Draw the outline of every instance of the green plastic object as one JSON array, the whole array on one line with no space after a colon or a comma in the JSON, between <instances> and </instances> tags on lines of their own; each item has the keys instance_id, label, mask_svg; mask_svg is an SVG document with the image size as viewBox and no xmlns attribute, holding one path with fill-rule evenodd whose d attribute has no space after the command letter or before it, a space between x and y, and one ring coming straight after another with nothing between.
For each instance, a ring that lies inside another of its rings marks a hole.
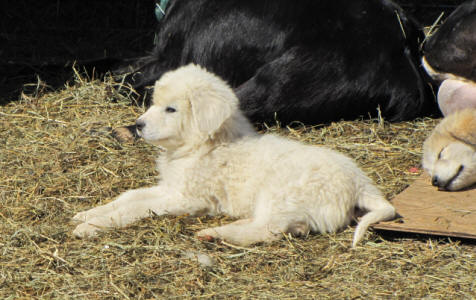
<instances>
[{"instance_id":1,"label":"green plastic object","mask_svg":"<svg viewBox=\"0 0 476 300\"><path fill-rule=\"evenodd\" d=\"M160 22L165 15L166 10L169 0L160 0L160 3L156 3L155 12L156 19Z\"/></svg>"}]
</instances>

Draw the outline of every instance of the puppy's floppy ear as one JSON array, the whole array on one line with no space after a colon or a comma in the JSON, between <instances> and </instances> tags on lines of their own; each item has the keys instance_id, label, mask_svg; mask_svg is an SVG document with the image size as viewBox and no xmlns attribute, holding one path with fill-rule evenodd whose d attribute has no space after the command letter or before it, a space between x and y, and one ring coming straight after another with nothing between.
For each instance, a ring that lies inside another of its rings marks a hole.
<instances>
[{"instance_id":1,"label":"puppy's floppy ear","mask_svg":"<svg viewBox=\"0 0 476 300\"><path fill-rule=\"evenodd\" d=\"M211 89L209 90L197 90L192 93L190 97L190 101L194 120L200 132L205 133L209 135L213 135L232 114L234 109L233 103L233 99L228 99L229 95Z\"/></svg>"},{"instance_id":2,"label":"puppy's floppy ear","mask_svg":"<svg viewBox=\"0 0 476 300\"><path fill-rule=\"evenodd\" d=\"M454 122L451 122L453 128L449 128L449 131L453 137L465 143L476 147L476 109L467 109L457 112L449 116L450 117L455 119Z\"/></svg>"}]
</instances>

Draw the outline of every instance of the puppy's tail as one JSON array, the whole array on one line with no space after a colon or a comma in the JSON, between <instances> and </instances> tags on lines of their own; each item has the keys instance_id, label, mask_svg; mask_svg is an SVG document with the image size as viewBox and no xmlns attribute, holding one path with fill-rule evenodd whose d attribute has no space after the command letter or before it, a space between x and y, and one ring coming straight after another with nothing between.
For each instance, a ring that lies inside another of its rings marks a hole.
<instances>
[{"instance_id":1,"label":"puppy's tail","mask_svg":"<svg viewBox=\"0 0 476 300\"><path fill-rule=\"evenodd\" d=\"M352 247L354 247L360 242L369 226L374 223L389 220L395 217L395 209L390 202L386 200L378 189L372 184L368 184L365 188L365 190L360 197L358 203L358 207L363 210L368 211L361 219L356 229L354 234Z\"/></svg>"}]
</instances>

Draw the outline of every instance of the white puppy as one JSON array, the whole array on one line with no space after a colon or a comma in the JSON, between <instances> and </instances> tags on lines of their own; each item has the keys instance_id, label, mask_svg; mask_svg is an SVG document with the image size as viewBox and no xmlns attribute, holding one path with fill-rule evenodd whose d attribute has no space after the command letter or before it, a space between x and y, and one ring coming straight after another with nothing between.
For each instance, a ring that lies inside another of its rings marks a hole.
<instances>
[{"instance_id":1,"label":"white puppy","mask_svg":"<svg viewBox=\"0 0 476 300\"><path fill-rule=\"evenodd\" d=\"M367 211L360 221L354 234L353 247L360 241L369 225L376 222L393 218L395 214L394 208L351 159L335 151L322 147L308 146L273 135L257 135L251 125L238 108L238 100L230 87L218 77L195 65L189 65L167 73L155 84L152 106L136 122L139 135L151 144L159 146L167 150L158 157L158 167L161 177L159 185L125 192L111 203L77 214L73 219L82 223L73 232L78 237L89 236L104 228L122 227L147 216L152 212L157 215L206 214L212 215L225 214L241 219L230 224L199 231L197 237L209 240L217 238L241 245L277 240L285 233L304 235L310 232L334 232L348 225L354 217L355 208Z\"/></svg>"},{"instance_id":2,"label":"white puppy","mask_svg":"<svg viewBox=\"0 0 476 300\"><path fill-rule=\"evenodd\" d=\"M425 170L431 176L432 184L442 190L449 190L451 191L464 189L476 183L476 109L472 108L454 112L442 120L435 128L425 142L423 146L423 159L422 163Z\"/></svg>"}]
</instances>

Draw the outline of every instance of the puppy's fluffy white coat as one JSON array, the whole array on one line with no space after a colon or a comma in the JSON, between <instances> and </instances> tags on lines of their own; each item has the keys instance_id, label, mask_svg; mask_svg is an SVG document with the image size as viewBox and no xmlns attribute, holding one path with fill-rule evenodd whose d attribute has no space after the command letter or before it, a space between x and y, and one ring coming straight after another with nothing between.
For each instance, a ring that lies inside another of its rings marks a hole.
<instances>
[{"instance_id":1,"label":"puppy's fluffy white coat","mask_svg":"<svg viewBox=\"0 0 476 300\"><path fill-rule=\"evenodd\" d=\"M435 128L430 135L425 141L423 147L423 159L422 163L425 170L432 177L432 184L442 190L447 190L452 191L464 189L476 183L476 109L472 108L468 108L453 113L443 119Z\"/></svg>"},{"instance_id":2,"label":"puppy's fluffy white coat","mask_svg":"<svg viewBox=\"0 0 476 300\"><path fill-rule=\"evenodd\" d=\"M136 220L146 217L152 212L158 215L203 214L215 215L223 213L240 219L235 223L199 231L197 236L208 239L217 238L241 245L277 240L285 233L304 235L310 232L334 232L348 225L354 217L355 208L359 208L368 212L360 220L354 235L353 247L359 242L370 224L395 217L395 209L351 159L335 151L322 147L309 146L274 135L257 135L251 125L238 108L238 100L230 87L218 77L195 65L189 65L167 73L156 83L153 96L153 104L137 121L139 133L147 142L164 148L166 152L159 156L157 165L162 179L157 186L128 191L119 196L115 201L77 214L73 219L80 222L73 233L81 237L93 235L100 229L125 226Z\"/></svg>"}]
</instances>

